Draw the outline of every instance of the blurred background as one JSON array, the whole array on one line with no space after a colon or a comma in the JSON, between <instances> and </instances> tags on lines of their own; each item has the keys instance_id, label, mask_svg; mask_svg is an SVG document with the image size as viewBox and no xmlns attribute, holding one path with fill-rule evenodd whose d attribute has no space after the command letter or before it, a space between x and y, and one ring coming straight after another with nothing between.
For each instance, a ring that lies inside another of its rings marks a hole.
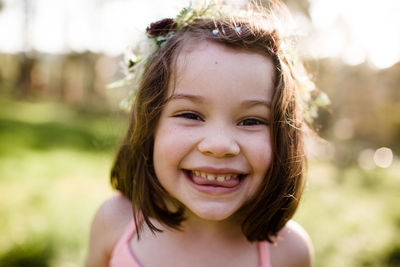
<instances>
[{"instance_id":1,"label":"blurred background","mask_svg":"<svg viewBox=\"0 0 400 267\"><path fill-rule=\"evenodd\" d=\"M90 223L96 210L103 200L114 193L110 189L108 175L116 148L126 128L127 115L119 109L119 103L126 92L122 89L107 89L106 85L122 76L120 65L123 51L141 37L148 23L164 17L174 17L180 7L187 5L189 1L157 0L139 1L125 0L0 0L0 266L82 266L86 255ZM300 51L318 87L329 95L332 105L321 112L314 126L323 140L310 144L309 179L301 205L295 217L308 231L314 243L317 267L344 266L400 266L400 122L400 0L285 0L293 16L298 35ZM229 3L241 3L246 2L237 0Z\"/></svg>"}]
</instances>

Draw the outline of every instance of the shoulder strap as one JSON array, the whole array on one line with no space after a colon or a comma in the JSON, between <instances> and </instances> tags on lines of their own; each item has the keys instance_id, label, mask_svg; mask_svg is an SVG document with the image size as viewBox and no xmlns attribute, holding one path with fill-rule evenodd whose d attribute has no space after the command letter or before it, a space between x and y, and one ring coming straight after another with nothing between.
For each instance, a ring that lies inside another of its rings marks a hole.
<instances>
[{"instance_id":1,"label":"shoulder strap","mask_svg":"<svg viewBox=\"0 0 400 267\"><path fill-rule=\"evenodd\" d=\"M118 267L123 266L138 267L141 265L137 261L131 250L130 245L130 241L136 232L135 224L133 218L128 224L123 234L113 249L112 254L110 260L110 267Z\"/></svg>"},{"instance_id":2,"label":"shoulder strap","mask_svg":"<svg viewBox=\"0 0 400 267\"><path fill-rule=\"evenodd\" d=\"M259 250L260 264L261 267L271 267L270 255L269 250L269 243L266 241L262 241L264 242L259 242L258 245Z\"/></svg>"}]
</instances>

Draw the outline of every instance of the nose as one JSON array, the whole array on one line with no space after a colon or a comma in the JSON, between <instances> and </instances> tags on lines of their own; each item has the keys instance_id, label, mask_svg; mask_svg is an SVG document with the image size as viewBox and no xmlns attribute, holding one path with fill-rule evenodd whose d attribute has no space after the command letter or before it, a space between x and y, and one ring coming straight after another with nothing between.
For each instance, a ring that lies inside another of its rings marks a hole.
<instances>
[{"instance_id":1,"label":"nose","mask_svg":"<svg viewBox=\"0 0 400 267\"><path fill-rule=\"evenodd\" d=\"M206 155L211 156L218 158L229 157L234 157L240 153L240 147L236 140L232 137L233 136L225 131L218 130L216 131L211 131L207 132L205 137L201 141L198 145L198 150L202 153Z\"/></svg>"}]
</instances>

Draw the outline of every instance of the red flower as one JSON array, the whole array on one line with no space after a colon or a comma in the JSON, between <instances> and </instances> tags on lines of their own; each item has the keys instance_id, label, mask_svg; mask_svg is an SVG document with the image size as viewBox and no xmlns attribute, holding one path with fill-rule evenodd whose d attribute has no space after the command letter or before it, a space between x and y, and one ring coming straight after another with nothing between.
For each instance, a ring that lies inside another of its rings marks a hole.
<instances>
[{"instance_id":1,"label":"red flower","mask_svg":"<svg viewBox=\"0 0 400 267\"><path fill-rule=\"evenodd\" d=\"M147 35L148 34L155 37L160 36L164 36L175 29L177 25L175 21L174 20L170 18L166 18L150 24L151 25L146 28Z\"/></svg>"}]
</instances>

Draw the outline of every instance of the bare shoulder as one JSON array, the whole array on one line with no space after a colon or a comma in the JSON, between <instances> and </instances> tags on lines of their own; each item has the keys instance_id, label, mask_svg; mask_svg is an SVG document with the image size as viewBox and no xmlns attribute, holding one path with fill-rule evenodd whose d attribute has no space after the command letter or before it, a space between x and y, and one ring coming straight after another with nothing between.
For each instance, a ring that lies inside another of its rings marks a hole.
<instances>
[{"instance_id":1,"label":"bare shoulder","mask_svg":"<svg viewBox=\"0 0 400 267\"><path fill-rule=\"evenodd\" d=\"M287 266L294 267L310 267L313 263L314 251L312 243L310 237L301 225L294 221L289 221L284 228L280 231L278 235L274 240L275 244L271 245L271 256L272 266L278 266L283 267Z\"/></svg>"},{"instance_id":2,"label":"bare shoulder","mask_svg":"<svg viewBox=\"0 0 400 267\"><path fill-rule=\"evenodd\" d=\"M112 250L122 234L132 217L131 202L120 194L117 194L103 202L96 214L92 222L90 234L89 249L86 264L86 266L108 266L108 262L111 255Z\"/></svg>"}]
</instances>

